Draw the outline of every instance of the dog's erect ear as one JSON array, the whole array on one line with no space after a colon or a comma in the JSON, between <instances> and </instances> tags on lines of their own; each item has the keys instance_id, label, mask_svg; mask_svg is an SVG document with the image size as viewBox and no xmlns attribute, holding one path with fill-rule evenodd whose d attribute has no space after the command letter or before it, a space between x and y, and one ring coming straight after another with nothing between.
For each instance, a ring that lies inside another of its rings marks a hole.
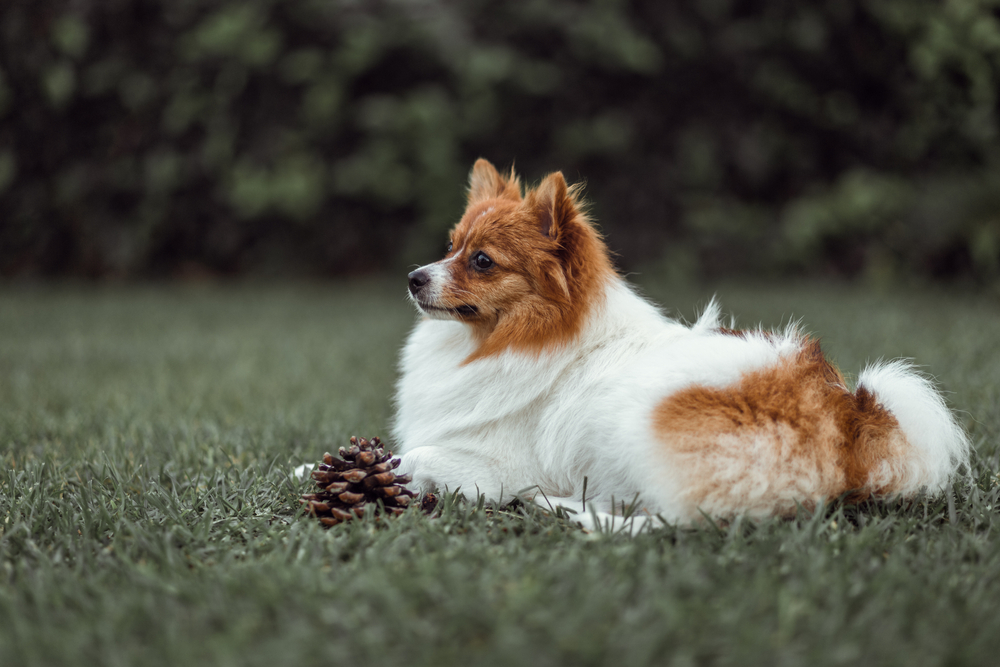
<instances>
[{"instance_id":1,"label":"dog's erect ear","mask_svg":"<svg viewBox=\"0 0 1000 667\"><path fill-rule=\"evenodd\" d=\"M546 177L538 187L529 194L528 202L538 221L540 231L546 236L558 241L566 225L577 215L576 205L564 178L562 172L554 172Z\"/></svg>"},{"instance_id":2,"label":"dog's erect ear","mask_svg":"<svg viewBox=\"0 0 1000 667\"><path fill-rule=\"evenodd\" d=\"M470 174L468 203L473 204L491 198L508 198L518 203L521 199L521 194L519 180L514 174L512 169L508 178L504 178L489 161L481 158L476 161Z\"/></svg>"}]
</instances>

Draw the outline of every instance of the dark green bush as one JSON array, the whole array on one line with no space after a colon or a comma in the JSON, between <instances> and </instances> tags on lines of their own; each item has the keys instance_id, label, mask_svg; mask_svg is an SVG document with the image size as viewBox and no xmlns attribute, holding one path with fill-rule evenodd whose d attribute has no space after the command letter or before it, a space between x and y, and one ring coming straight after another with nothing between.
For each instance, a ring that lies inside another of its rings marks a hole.
<instances>
[{"instance_id":1,"label":"dark green bush","mask_svg":"<svg viewBox=\"0 0 1000 667\"><path fill-rule=\"evenodd\" d=\"M461 210L465 173L480 154L535 178L559 168L572 180L589 179L588 194L613 246L630 262L665 256L678 273L790 273L972 275L994 281L1000 274L1000 12L997 1L851 0L744 2L733 0L625 1L263 0L6 0L0 10L0 268L4 275L160 276L186 273L347 273L430 260Z\"/></svg>"}]
</instances>

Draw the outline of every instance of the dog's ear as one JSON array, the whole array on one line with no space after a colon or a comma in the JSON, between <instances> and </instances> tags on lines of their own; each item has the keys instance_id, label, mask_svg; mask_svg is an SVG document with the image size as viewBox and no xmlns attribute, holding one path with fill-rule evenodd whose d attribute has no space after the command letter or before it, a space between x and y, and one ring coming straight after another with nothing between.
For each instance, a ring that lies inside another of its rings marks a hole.
<instances>
[{"instance_id":1,"label":"dog's ear","mask_svg":"<svg viewBox=\"0 0 1000 667\"><path fill-rule=\"evenodd\" d=\"M528 203L535 216L542 234L558 242L566 227L578 213L574 199L561 172L554 172L546 177L536 190L532 191L528 197Z\"/></svg>"},{"instance_id":2,"label":"dog's ear","mask_svg":"<svg viewBox=\"0 0 1000 667\"><path fill-rule=\"evenodd\" d=\"M469 205L491 198L506 198L517 202L521 202L521 192L519 180L514 173L512 168L508 177L504 178L488 160L480 158L475 163L469 177L469 190L468 201Z\"/></svg>"}]
</instances>

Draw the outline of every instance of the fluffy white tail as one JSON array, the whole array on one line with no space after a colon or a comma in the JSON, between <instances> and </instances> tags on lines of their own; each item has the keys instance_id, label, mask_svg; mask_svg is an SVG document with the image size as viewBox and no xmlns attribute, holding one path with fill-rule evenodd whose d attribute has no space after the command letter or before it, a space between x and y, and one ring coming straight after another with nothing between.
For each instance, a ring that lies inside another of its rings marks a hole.
<instances>
[{"instance_id":1,"label":"fluffy white tail","mask_svg":"<svg viewBox=\"0 0 1000 667\"><path fill-rule=\"evenodd\" d=\"M858 384L874 394L877 400L896 418L909 445L904 461L896 462L895 484L890 485L901 495L909 496L922 491L933 493L942 491L961 467L968 466L970 446L967 436L930 380L920 374L907 361L897 361L873 363L860 374Z\"/></svg>"}]
</instances>

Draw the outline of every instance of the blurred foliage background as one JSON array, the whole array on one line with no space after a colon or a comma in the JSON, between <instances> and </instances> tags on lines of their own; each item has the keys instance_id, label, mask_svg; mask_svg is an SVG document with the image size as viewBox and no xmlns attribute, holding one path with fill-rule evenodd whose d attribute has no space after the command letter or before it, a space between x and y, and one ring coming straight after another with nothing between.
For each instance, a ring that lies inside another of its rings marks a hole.
<instances>
[{"instance_id":1,"label":"blurred foliage background","mask_svg":"<svg viewBox=\"0 0 1000 667\"><path fill-rule=\"evenodd\" d=\"M831 275L886 280L937 278L1000 282L1000 0L675 0L523 0L5 0L0 7L0 276L164 277L214 275L330 275L393 269L434 259L462 209L467 170L479 155L535 179L560 168L571 181L588 180L587 196L623 267L659 260L677 277Z\"/></svg>"}]
</instances>

